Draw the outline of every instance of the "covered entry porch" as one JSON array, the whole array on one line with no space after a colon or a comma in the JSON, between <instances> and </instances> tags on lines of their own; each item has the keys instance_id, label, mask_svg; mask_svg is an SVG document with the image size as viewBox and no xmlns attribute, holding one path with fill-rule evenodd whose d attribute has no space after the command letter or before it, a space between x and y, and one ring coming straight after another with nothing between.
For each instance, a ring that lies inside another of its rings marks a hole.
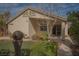
<instances>
[{"instance_id":1,"label":"covered entry porch","mask_svg":"<svg viewBox=\"0 0 79 59\"><path fill-rule=\"evenodd\" d=\"M48 37L48 39L64 39L65 33L65 23L60 20L56 19L49 19L35 18L30 18L30 22L29 27L30 30L29 31L30 33L29 34L32 40L33 38L36 39L37 39L37 36L41 36L42 34L40 33L47 33Z\"/></svg>"}]
</instances>

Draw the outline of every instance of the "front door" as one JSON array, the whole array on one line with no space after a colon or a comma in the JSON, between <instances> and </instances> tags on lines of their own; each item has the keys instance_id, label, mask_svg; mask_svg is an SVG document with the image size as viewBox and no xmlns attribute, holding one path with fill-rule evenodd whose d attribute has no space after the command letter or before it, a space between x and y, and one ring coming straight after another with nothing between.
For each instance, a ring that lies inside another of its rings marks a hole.
<instances>
[{"instance_id":1,"label":"front door","mask_svg":"<svg viewBox=\"0 0 79 59\"><path fill-rule=\"evenodd\" d=\"M61 24L57 24L53 26L52 29L52 35L57 36L61 36Z\"/></svg>"}]
</instances>

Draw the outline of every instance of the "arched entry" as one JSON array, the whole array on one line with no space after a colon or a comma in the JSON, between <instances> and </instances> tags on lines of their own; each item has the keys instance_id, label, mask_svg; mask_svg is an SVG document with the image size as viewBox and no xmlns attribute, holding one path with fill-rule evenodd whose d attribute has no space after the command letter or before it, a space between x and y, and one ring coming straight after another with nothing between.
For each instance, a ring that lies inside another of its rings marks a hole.
<instances>
[{"instance_id":1,"label":"arched entry","mask_svg":"<svg viewBox=\"0 0 79 59\"><path fill-rule=\"evenodd\" d=\"M55 24L52 28L52 35L55 36L61 36L61 24Z\"/></svg>"}]
</instances>

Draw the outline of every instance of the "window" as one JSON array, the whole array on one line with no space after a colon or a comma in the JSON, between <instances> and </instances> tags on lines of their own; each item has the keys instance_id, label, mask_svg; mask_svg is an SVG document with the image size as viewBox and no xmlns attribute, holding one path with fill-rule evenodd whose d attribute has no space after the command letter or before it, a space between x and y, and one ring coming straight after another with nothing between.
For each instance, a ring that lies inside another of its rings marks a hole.
<instances>
[{"instance_id":1,"label":"window","mask_svg":"<svg viewBox=\"0 0 79 59\"><path fill-rule=\"evenodd\" d=\"M56 36L60 36L61 34L61 25L54 25L53 29L52 30L52 34Z\"/></svg>"},{"instance_id":2,"label":"window","mask_svg":"<svg viewBox=\"0 0 79 59\"><path fill-rule=\"evenodd\" d=\"M47 22L46 21L42 21L40 24L40 31L47 31Z\"/></svg>"}]
</instances>

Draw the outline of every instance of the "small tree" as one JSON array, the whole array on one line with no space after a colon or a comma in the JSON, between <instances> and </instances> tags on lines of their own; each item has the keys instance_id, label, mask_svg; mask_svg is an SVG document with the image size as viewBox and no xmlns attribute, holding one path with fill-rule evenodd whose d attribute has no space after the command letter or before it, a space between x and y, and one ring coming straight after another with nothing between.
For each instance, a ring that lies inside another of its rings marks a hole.
<instances>
[{"instance_id":1,"label":"small tree","mask_svg":"<svg viewBox=\"0 0 79 59\"><path fill-rule=\"evenodd\" d=\"M6 21L8 21L10 16L10 12L3 12L5 13L1 13L0 16L0 33L1 35L0 36L2 36L6 34L6 29L7 31L6 25Z\"/></svg>"},{"instance_id":2,"label":"small tree","mask_svg":"<svg viewBox=\"0 0 79 59\"><path fill-rule=\"evenodd\" d=\"M38 41L40 42L36 42L36 43L32 45L31 52L31 54L29 55L36 56L53 56L57 55L57 44L54 42L42 41Z\"/></svg>"},{"instance_id":3,"label":"small tree","mask_svg":"<svg viewBox=\"0 0 79 59\"><path fill-rule=\"evenodd\" d=\"M2 37L4 31L5 25L4 19L3 15L0 15L0 33Z\"/></svg>"},{"instance_id":4,"label":"small tree","mask_svg":"<svg viewBox=\"0 0 79 59\"><path fill-rule=\"evenodd\" d=\"M79 44L79 11L73 11L68 13L68 18L67 16L69 22L70 21L71 22L71 26L69 30L69 33L71 37L74 42L74 43Z\"/></svg>"}]
</instances>

